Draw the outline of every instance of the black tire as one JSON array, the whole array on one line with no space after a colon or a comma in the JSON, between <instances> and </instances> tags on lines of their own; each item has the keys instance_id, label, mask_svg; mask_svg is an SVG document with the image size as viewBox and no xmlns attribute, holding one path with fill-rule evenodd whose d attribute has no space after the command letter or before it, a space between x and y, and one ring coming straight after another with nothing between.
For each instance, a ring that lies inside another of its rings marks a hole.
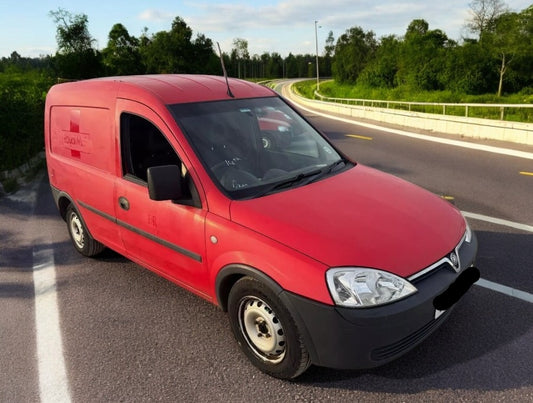
<instances>
[{"instance_id":1,"label":"black tire","mask_svg":"<svg viewBox=\"0 0 533 403\"><path fill-rule=\"evenodd\" d=\"M90 257L94 256L102 252L105 248L105 246L93 238L88 231L78 211L71 205L67 208L66 219L67 227L70 237L75 248L79 253L85 256Z\"/></svg>"},{"instance_id":2,"label":"black tire","mask_svg":"<svg viewBox=\"0 0 533 403\"><path fill-rule=\"evenodd\" d=\"M310 365L310 359L297 327L291 314L276 295L262 283L250 277L243 277L236 282L230 291L228 303L229 320L235 337L242 350L253 364L262 371L271 376L282 379L292 379L302 374Z\"/></svg>"}]
</instances>

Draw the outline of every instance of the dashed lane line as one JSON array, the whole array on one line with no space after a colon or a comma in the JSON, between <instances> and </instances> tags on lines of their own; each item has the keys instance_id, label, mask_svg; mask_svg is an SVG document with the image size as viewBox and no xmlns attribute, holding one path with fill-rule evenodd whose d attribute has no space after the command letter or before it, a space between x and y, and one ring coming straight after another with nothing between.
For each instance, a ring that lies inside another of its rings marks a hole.
<instances>
[{"instance_id":1,"label":"dashed lane line","mask_svg":"<svg viewBox=\"0 0 533 403\"><path fill-rule=\"evenodd\" d=\"M357 139L366 140L370 141L374 139L371 137L359 135L351 134L346 134L346 137L356 138Z\"/></svg>"},{"instance_id":2,"label":"dashed lane line","mask_svg":"<svg viewBox=\"0 0 533 403\"><path fill-rule=\"evenodd\" d=\"M53 254L53 250L49 248L39 250L33 249L33 277L35 296L35 313L39 383L40 399L42 403L71 403L68 381L64 359L57 297L55 268Z\"/></svg>"}]
</instances>

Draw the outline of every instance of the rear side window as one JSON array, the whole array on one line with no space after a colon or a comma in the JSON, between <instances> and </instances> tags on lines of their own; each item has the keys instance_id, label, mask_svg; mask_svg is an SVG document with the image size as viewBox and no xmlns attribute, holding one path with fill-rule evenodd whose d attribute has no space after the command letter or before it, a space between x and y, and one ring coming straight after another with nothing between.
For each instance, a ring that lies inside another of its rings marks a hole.
<instances>
[{"instance_id":1,"label":"rear side window","mask_svg":"<svg viewBox=\"0 0 533 403\"><path fill-rule=\"evenodd\" d=\"M123 175L131 177L146 182L147 178L147 170L149 167L165 165L175 165L182 167L181 161L176 153L165 137L153 123L139 116L126 113L121 114L121 141L122 165Z\"/></svg>"}]
</instances>

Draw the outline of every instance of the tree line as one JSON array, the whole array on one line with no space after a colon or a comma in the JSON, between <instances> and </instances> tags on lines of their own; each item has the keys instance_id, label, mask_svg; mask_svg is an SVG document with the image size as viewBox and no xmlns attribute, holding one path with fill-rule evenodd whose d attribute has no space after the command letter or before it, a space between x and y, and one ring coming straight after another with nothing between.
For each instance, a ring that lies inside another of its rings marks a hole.
<instances>
[{"instance_id":1,"label":"tree line","mask_svg":"<svg viewBox=\"0 0 533 403\"><path fill-rule=\"evenodd\" d=\"M465 25L476 38L464 38L461 43L451 39L440 29L430 29L425 19L416 19L411 22L403 36L389 35L378 39L374 33L357 26L350 28L336 40L330 31L319 59L320 77L332 77L340 83L386 88L405 87L411 90L446 90L473 95L487 93L515 93L533 86L533 5L520 12L511 12L502 0L473 0L470 4L471 17ZM200 33L193 37L193 31L180 16L172 21L170 30L149 34L146 27L139 37L132 36L121 22L112 26L106 47L99 51L95 46L96 42L88 30L88 17L84 14L74 15L62 8L49 13L56 25L57 52L53 55L34 59L23 58L15 52L0 61L0 72L21 69L38 69L64 79L78 79L109 75L164 73L189 73L222 74L221 66L213 41ZM231 51L222 54L229 76L248 79L261 78L275 78L314 77L316 73L316 55L307 54L282 57L278 52L249 55L247 40L235 37Z\"/></svg>"},{"instance_id":2,"label":"tree line","mask_svg":"<svg viewBox=\"0 0 533 403\"><path fill-rule=\"evenodd\" d=\"M100 50L95 47L96 41L90 34L88 27L88 16L84 14L74 15L61 8L56 11L51 11L50 15L57 27L56 37L58 49L55 55L36 58L23 58L15 50L9 58L3 57L0 62L0 72L25 71L36 69L62 79L82 79L103 76L169 73L211 74L222 75L220 58L216 51L213 41L202 34L197 34L194 38L192 30L181 17L174 17L169 31L162 31L149 35L147 27L139 37L132 36L123 24L119 23L113 25L109 33L106 47ZM290 54L284 58L277 52L250 56L248 49L248 41L241 38L235 38L231 51L223 53L224 62L229 75L245 79L293 77L312 77L315 70L315 55L296 55Z\"/></svg>"},{"instance_id":3,"label":"tree line","mask_svg":"<svg viewBox=\"0 0 533 403\"><path fill-rule=\"evenodd\" d=\"M377 40L373 31L365 31L359 27L350 28L337 40L333 65L333 75L337 81L371 87L382 87L389 88L404 87L411 90L423 90L427 91L448 90L453 92L473 95L495 93L499 96L504 92L511 93L522 91L533 94L533 9L533 5L520 12L510 12L501 0L474 0L471 4L471 17L466 26L477 38L465 38L461 44L447 37L445 33L439 29L431 30L424 19L415 19L409 25L403 37L387 36Z\"/></svg>"},{"instance_id":4,"label":"tree line","mask_svg":"<svg viewBox=\"0 0 533 403\"><path fill-rule=\"evenodd\" d=\"M328 35L319 58L320 77L333 77L337 82L357 86L406 89L407 93L419 90L431 91L442 90L465 94L524 94L529 100L533 90L533 5L519 12L513 12L500 0L471 0L471 17L465 24L474 38L464 38L460 43L449 38L440 29L431 29L424 19L415 19L408 26L403 36L391 35L377 38L373 31L366 31L358 25L348 29L335 40L331 31ZM182 18L176 17L172 22L169 30L150 34L146 28L139 37L132 36L120 22L112 26L105 48L99 50L88 28L88 15L74 14L60 8L49 13L56 26L57 50L55 54L36 58L21 57L15 50L9 57L0 58L0 118L4 123L0 136L0 170L13 168L32 156L42 148L42 132L44 100L49 87L59 80L83 79L101 76L160 73L200 73L221 75L222 69L213 41L200 33L193 37L193 31ZM310 54L281 56L277 52L249 55L247 39L235 38L230 51L223 53L224 63L230 76L248 79L316 77L316 55Z\"/></svg>"}]
</instances>

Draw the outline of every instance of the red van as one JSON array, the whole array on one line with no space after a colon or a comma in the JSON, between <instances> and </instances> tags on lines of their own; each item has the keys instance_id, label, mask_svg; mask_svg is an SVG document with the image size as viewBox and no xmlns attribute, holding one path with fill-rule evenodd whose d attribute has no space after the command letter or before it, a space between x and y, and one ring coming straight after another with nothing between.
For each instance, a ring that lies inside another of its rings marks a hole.
<instances>
[{"instance_id":1,"label":"red van","mask_svg":"<svg viewBox=\"0 0 533 403\"><path fill-rule=\"evenodd\" d=\"M480 276L473 264L478 242L459 211L441 198L398 178L363 166L347 158L282 98L268 88L241 80L210 76L182 75L156 75L103 78L55 85L46 96L45 138L48 173L54 198L77 252L92 257L108 247L228 311L229 321L238 344L256 367L277 378L295 378L312 364L335 368L370 368L391 361L416 346L441 324L458 300Z\"/></svg>"}]
</instances>

